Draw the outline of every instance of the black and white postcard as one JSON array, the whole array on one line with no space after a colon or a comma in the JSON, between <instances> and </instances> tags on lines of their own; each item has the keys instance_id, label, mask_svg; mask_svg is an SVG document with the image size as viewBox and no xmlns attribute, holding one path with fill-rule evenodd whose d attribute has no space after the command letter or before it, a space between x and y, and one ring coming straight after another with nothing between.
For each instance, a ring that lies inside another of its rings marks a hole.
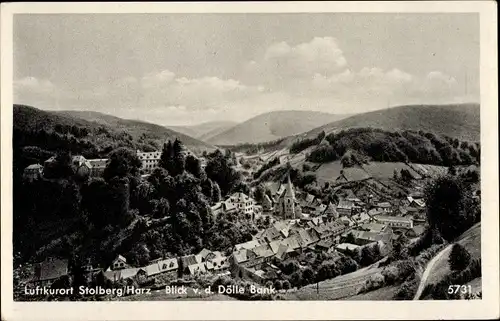
<instances>
[{"instance_id":1,"label":"black and white postcard","mask_svg":"<svg viewBox=\"0 0 500 321\"><path fill-rule=\"evenodd\" d=\"M222 319L473 318L498 316L498 125L495 3L478 1L453 3L425 2L198 3L2 4L2 303L2 317L8 320L55 319Z\"/></svg>"}]
</instances>

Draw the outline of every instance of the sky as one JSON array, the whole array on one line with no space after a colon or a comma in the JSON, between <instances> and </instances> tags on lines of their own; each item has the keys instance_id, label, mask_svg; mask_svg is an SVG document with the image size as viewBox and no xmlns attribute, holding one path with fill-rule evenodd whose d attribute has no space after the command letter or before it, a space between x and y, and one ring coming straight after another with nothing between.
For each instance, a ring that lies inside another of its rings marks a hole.
<instances>
[{"instance_id":1,"label":"sky","mask_svg":"<svg viewBox=\"0 0 500 321\"><path fill-rule=\"evenodd\" d=\"M48 110L92 110L130 119L138 119L164 125L190 125L212 121L243 121L262 113L278 110L313 110L339 114L361 113L406 104L479 102L479 18L477 14L330 13L250 14L72 14L16 15L14 19L14 102Z\"/></svg>"}]
</instances>

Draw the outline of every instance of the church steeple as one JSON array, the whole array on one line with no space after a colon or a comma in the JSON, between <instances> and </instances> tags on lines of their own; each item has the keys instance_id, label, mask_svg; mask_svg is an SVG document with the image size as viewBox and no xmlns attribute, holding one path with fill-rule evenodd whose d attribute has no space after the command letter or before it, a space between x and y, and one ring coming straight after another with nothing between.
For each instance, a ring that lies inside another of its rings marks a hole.
<instances>
[{"instance_id":1,"label":"church steeple","mask_svg":"<svg viewBox=\"0 0 500 321\"><path fill-rule=\"evenodd\" d=\"M290 199L295 199L295 196L292 184L291 183L290 176L288 172L287 174L287 180L285 192L285 197L292 198Z\"/></svg>"}]
</instances>

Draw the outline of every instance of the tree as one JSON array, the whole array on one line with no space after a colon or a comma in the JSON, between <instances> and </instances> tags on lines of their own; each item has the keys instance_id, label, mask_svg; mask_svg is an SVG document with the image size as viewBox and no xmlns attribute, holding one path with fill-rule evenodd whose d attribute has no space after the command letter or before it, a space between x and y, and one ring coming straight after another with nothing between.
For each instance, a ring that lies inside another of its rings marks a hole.
<instances>
[{"instance_id":1,"label":"tree","mask_svg":"<svg viewBox=\"0 0 500 321\"><path fill-rule=\"evenodd\" d=\"M209 160L205 169L207 176L213 181L217 183L221 191L221 195L227 195L241 180L240 175L232 168L231 164L231 160L222 154L221 150L217 150L209 155Z\"/></svg>"},{"instance_id":2,"label":"tree","mask_svg":"<svg viewBox=\"0 0 500 321\"><path fill-rule=\"evenodd\" d=\"M282 284L282 288L286 291L290 289L291 287L291 285L289 281L288 280L284 280Z\"/></svg>"},{"instance_id":3,"label":"tree","mask_svg":"<svg viewBox=\"0 0 500 321\"><path fill-rule=\"evenodd\" d=\"M221 191L219 185L216 183L218 182L212 182L212 202L215 203L219 202L220 201L222 197L221 195Z\"/></svg>"},{"instance_id":4,"label":"tree","mask_svg":"<svg viewBox=\"0 0 500 321\"><path fill-rule=\"evenodd\" d=\"M159 166L160 167L168 171L172 170L174 166L173 161L173 149L172 144L170 140L167 141L169 142L164 143L162 153L160 157Z\"/></svg>"},{"instance_id":5,"label":"tree","mask_svg":"<svg viewBox=\"0 0 500 321\"><path fill-rule=\"evenodd\" d=\"M109 181L115 177L121 178L129 176L137 176L139 173L139 169L141 166L141 162L138 157L136 153L132 150L124 147L120 147L112 152L109 157L109 162L107 166L104 171L103 177L108 181Z\"/></svg>"},{"instance_id":6,"label":"tree","mask_svg":"<svg viewBox=\"0 0 500 321\"><path fill-rule=\"evenodd\" d=\"M172 173L173 176L184 173L185 168L185 164L184 147L181 141L177 139L174 141L173 148L173 158L175 166L175 167Z\"/></svg>"},{"instance_id":7,"label":"tree","mask_svg":"<svg viewBox=\"0 0 500 321\"><path fill-rule=\"evenodd\" d=\"M155 200L154 204L153 213L154 217L158 218L162 218L168 216L170 211L170 205L168 200L164 198L160 198L159 200Z\"/></svg>"},{"instance_id":8,"label":"tree","mask_svg":"<svg viewBox=\"0 0 500 321\"><path fill-rule=\"evenodd\" d=\"M315 275L314 271L310 268L307 268L303 270L302 275L302 282L304 285L312 283L315 281Z\"/></svg>"},{"instance_id":9,"label":"tree","mask_svg":"<svg viewBox=\"0 0 500 321\"><path fill-rule=\"evenodd\" d=\"M66 178L70 177L74 175L74 170L72 166L72 158L70 154L66 152L59 152L56 156L54 160L51 165L49 165L47 173L45 173L46 177L51 178Z\"/></svg>"},{"instance_id":10,"label":"tree","mask_svg":"<svg viewBox=\"0 0 500 321\"><path fill-rule=\"evenodd\" d=\"M406 259L408 255L407 244L408 246L409 241L405 234L401 234L397 238L392 240L392 250L390 254L391 259L394 260Z\"/></svg>"},{"instance_id":11,"label":"tree","mask_svg":"<svg viewBox=\"0 0 500 321\"><path fill-rule=\"evenodd\" d=\"M476 214L475 211L469 211L473 206L473 201L470 189L465 186L459 178L449 175L439 177L427 185L425 189L425 196L427 207L427 219L431 227L436 228L445 240L451 241L467 229L474 223Z\"/></svg>"},{"instance_id":12,"label":"tree","mask_svg":"<svg viewBox=\"0 0 500 321\"><path fill-rule=\"evenodd\" d=\"M355 244L356 240L352 232L351 232L346 236L345 243Z\"/></svg>"},{"instance_id":13,"label":"tree","mask_svg":"<svg viewBox=\"0 0 500 321\"><path fill-rule=\"evenodd\" d=\"M295 271L290 277L291 284L295 287L295 286L298 287L302 285L302 275L300 269L299 271Z\"/></svg>"},{"instance_id":14,"label":"tree","mask_svg":"<svg viewBox=\"0 0 500 321\"><path fill-rule=\"evenodd\" d=\"M255 201L259 203L262 203L263 200L265 195L265 188L263 184L258 184L255 189L254 196Z\"/></svg>"},{"instance_id":15,"label":"tree","mask_svg":"<svg viewBox=\"0 0 500 321\"><path fill-rule=\"evenodd\" d=\"M197 158L191 155L186 156L185 164L186 170L198 178L201 178L202 174L202 170L200 162Z\"/></svg>"},{"instance_id":16,"label":"tree","mask_svg":"<svg viewBox=\"0 0 500 321\"><path fill-rule=\"evenodd\" d=\"M281 290L282 288L282 282L280 280L276 280L274 283L274 288L277 290Z\"/></svg>"},{"instance_id":17,"label":"tree","mask_svg":"<svg viewBox=\"0 0 500 321\"><path fill-rule=\"evenodd\" d=\"M367 266L373 263L375 259L375 254L371 246L366 246L362 248L360 256L360 264L363 266Z\"/></svg>"},{"instance_id":18,"label":"tree","mask_svg":"<svg viewBox=\"0 0 500 321\"><path fill-rule=\"evenodd\" d=\"M461 245L457 243L455 244L454 244L450 253L449 260L448 259L449 265L451 270L456 271L461 271L465 269L469 264L471 260L471 256L469 252Z\"/></svg>"}]
</instances>

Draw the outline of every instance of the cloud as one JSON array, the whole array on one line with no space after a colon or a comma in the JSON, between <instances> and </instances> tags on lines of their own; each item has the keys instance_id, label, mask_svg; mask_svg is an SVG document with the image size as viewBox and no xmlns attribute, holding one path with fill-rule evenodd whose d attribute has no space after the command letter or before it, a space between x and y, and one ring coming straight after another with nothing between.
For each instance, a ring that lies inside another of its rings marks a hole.
<instances>
[{"instance_id":1,"label":"cloud","mask_svg":"<svg viewBox=\"0 0 500 321\"><path fill-rule=\"evenodd\" d=\"M33 77L27 77L14 81L14 92L29 92L33 94L37 94L48 95L55 94L56 90L56 86L49 80L45 79L40 79Z\"/></svg>"},{"instance_id":2,"label":"cloud","mask_svg":"<svg viewBox=\"0 0 500 321\"><path fill-rule=\"evenodd\" d=\"M42 102L50 107L56 102L64 100L63 108L92 109L129 118L137 118L162 124L183 124L225 119L242 120L268 111L292 109L317 110L335 113L354 113L374 110L397 104L455 102L466 97L455 78L437 70L419 75L411 74L397 67L384 69L377 66L368 66L358 69L351 67L334 37L317 37L306 42L293 45L286 42L278 42L271 45L259 56L244 64L240 79L225 79L213 76L203 76L191 78L177 74L167 69L145 74L140 77L124 77L107 84L99 84L92 88L85 88L75 92L60 87L48 80L28 77L15 81L14 86L17 102L32 101L36 107Z\"/></svg>"}]
</instances>

